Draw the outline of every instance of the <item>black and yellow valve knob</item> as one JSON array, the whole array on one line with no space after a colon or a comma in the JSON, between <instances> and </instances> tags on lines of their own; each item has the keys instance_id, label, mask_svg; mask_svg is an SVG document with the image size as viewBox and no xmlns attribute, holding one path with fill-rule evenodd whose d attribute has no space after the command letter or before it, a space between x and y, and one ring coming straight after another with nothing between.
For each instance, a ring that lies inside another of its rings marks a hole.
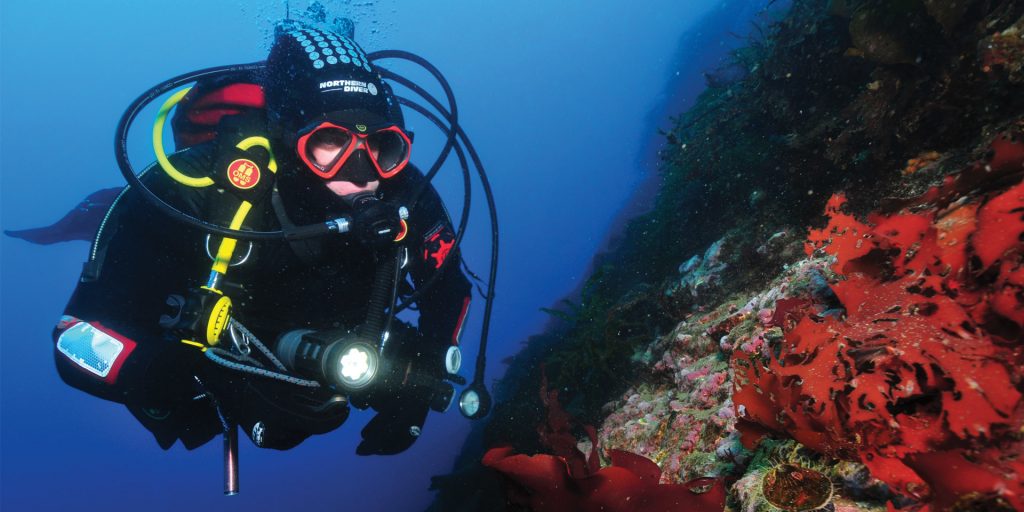
<instances>
[{"instance_id":1,"label":"black and yellow valve knob","mask_svg":"<svg viewBox=\"0 0 1024 512\"><path fill-rule=\"evenodd\" d=\"M228 324L231 318L232 306L232 302L229 297L220 293L215 290L203 288L219 294L206 312L205 329L205 340L208 345L213 346L219 343L222 335L227 330Z\"/></svg>"},{"instance_id":2,"label":"black and yellow valve knob","mask_svg":"<svg viewBox=\"0 0 1024 512\"><path fill-rule=\"evenodd\" d=\"M182 342L202 348L218 345L228 328L232 312L232 302L230 298L217 290L204 286L191 291L182 306L176 322L169 326L180 336Z\"/></svg>"}]
</instances>

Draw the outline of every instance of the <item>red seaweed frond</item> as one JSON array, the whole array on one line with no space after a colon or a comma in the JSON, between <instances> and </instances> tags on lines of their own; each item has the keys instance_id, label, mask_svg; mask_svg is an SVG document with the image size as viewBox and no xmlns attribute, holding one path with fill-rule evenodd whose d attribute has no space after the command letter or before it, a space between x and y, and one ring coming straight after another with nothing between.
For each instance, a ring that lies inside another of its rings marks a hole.
<instances>
[{"instance_id":1,"label":"red seaweed frond","mask_svg":"<svg viewBox=\"0 0 1024 512\"><path fill-rule=\"evenodd\" d=\"M702 478L682 484L660 484L661 470L656 463L642 456L619 450L608 450L611 466L600 468L596 432L592 426L583 426L593 445L589 460L576 446L576 440L571 432L572 418L559 404L557 390L548 390L546 375L542 375L541 398L548 412L547 421L538 428L541 439L555 453L529 456L514 453L511 447L493 448L485 454L482 463L504 475L511 485L508 489L510 501L538 512L559 512L570 511L593 512L687 511L694 512L721 512L725 506L726 493L723 480Z\"/></svg>"},{"instance_id":2,"label":"red seaweed frond","mask_svg":"<svg viewBox=\"0 0 1024 512\"><path fill-rule=\"evenodd\" d=\"M847 311L844 319L817 316L808 308L788 312L790 322L782 322L786 338L773 358L740 352L734 353L734 397L745 445L752 446L768 431L788 436L823 454L864 462L874 476L890 484L895 491L920 499L930 499L940 510L985 496L1024 510L1024 406L1022 399L1024 340L1024 182L973 201L944 202L944 207L889 215L874 214L866 224L843 212L844 197L835 195L827 205L828 226L808 234L807 254L822 251L836 258L833 269L842 277L830 287ZM986 163L1000 173L1024 161L1019 141L999 141Z\"/></svg>"}]
</instances>

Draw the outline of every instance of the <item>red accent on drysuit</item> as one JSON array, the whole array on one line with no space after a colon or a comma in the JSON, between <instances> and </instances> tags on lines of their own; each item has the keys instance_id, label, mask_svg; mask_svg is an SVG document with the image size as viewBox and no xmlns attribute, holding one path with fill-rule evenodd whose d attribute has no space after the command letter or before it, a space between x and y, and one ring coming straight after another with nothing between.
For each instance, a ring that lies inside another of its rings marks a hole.
<instances>
[{"instance_id":1,"label":"red accent on drysuit","mask_svg":"<svg viewBox=\"0 0 1024 512\"><path fill-rule=\"evenodd\" d=\"M459 345L464 322L466 318L471 300L471 295L464 298L463 306L460 313L452 336L451 343L454 347Z\"/></svg>"},{"instance_id":2,"label":"red accent on drysuit","mask_svg":"<svg viewBox=\"0 0 1024 512\"><path fill-rule=\"evenodd\" d=\"M103 380L110 385L115 384L120 371L125 362L136 346L136 342L105 326L97 322L92 322L93 326L105 333L118 340L124 344L124 348L117 357L112 365L110 370L107 375Z\"/></svg>"},{"instance_id":3,"label":"red accent on drysuit","mask_svg":"<svg viewBox=\"0 0 1024 512\"><path fill-rule=\"evenodd\" d=\"M435 269L440 268L448 254L451 250L454 244L454 239L445 241L442 237L445 233L451 234L442 229L429 237L426 244L427 248L424 251L424 260L434 258L434 265Z\"/></svg>"}]
</instances>

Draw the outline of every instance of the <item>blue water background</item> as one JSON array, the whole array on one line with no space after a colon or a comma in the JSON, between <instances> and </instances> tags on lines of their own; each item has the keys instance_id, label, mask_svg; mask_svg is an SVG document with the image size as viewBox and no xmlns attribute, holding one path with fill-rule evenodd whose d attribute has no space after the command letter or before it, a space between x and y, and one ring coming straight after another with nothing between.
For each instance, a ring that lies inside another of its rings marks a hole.
<instances>
[{"instance_id":1,"label":"blue water background","mask_svg":"<svg viewBox=\"0 0 1024 512\"><path fill-rule=\"evenodd\" d=\"M358 39L367 51L397 47L421 54L446 73L458 97L462 123L486 163L501 215L502 255L487 378L500 377L504 360L548 319L537 308L551 304L578 286L595 252L604 246L609 227L640 183L656 169L657 132L702 87L700 55L720 55L724 47L678 49L680 38L717 0L708 0L453 2L327 2L328 6L355 19ZM190 453L178 445L165 453L121 405L99 400L62 384L53 367L50 332L73 288L89 247L84 241L39 247L3 236L0 317L0 400L0 507L4 510L420 510L430 501L429 477L448 471L471 425L455 412L430 416L422 439L400 456L364 458L354 456L359 430L370 416L356 412L338 432L312 438L289 452L258 450L242 438L240 497L221 497L222 475L220 439ZM54 222L92 190L123 184L112 155L113 129L123 109L138 93L170 76L202 67L264 59L272 21L284 14L283 2L181 0L174 2L97 0L50 2L4 1L0 13L0 212L3 229L34 227ZM474 270L486 277L490 232L482 192L477 188L463 254ZM425 120L409 114L409 126L418 133L413 158L426 168L443 140ZM456 168L449 166L435 182L457 219L463 188ZM147 111L132 134L132 156L138 167L153 160L147 140L152 114ZM466 361L474 359L484 301L477 297L464 337ZM701 28L722 33L742 29L756 8L747 6L726 26ZM426 75L408 66L394 66L428 84Z\"/></svg>"}]
</instances>

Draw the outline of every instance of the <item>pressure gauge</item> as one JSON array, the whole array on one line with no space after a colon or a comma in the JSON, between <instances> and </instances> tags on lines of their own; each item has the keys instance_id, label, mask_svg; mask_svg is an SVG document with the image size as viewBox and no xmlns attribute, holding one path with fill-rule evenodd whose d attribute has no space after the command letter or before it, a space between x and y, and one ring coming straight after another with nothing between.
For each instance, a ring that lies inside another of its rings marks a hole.
<instances>
[{"instance_id":1,"label":"pressure gauge","mask_svg":"<svg viewBox=\"0 0 1024 512\"><path fill-rule=\"evenodd\" d=\"M466 417L470 419L478 419L486 416L490 409L491 403L491 398L485 387L477 382L472 382L462 393L459 399L459 404L460 412Z\"/></svg>"}]
</instances>

